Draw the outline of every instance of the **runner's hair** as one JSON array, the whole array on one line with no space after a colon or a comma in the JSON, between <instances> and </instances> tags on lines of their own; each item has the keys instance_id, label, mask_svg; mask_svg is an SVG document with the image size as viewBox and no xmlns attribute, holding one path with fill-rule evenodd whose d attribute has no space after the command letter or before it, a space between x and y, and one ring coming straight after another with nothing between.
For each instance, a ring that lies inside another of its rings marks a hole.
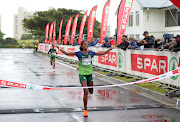
<instances>
[{"instance_id":1,"label":"runner's hair","mask_svg":"<svg viewBox=\"0 0 180 122\"><path fill-rule=\"evenodd\" d=\"M83 50L82 46L84 42L88 42L84 40L81 42L80 49L80 51L84 51Z\"/></svg>"}]
</instances>

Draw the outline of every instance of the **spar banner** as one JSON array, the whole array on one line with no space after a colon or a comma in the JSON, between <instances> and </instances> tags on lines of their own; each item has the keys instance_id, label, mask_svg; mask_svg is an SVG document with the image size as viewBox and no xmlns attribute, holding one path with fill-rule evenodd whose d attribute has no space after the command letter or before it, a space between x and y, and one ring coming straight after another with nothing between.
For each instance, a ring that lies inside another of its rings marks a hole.
<instances>
[{"instance_id":1,"label":"spar banner","mask_svg":"<svg viewBox=\"0 0 180 122\"><path fill-rule=\"evenodd\" d=\"M100 42L102 45L102 40L106 37L107 25L108 21L108 17L110 5L110 0L108 0L105 5L103 10L102 17L101 25L100 38Z\"/></svg>"},{"instance_id":2,"label":"spar banner","mask_svg":"<svg viewBox=\"0 0 180 122\"><path fill-rule=\"evenodd\" d=\"M172 3L180 9L180 0L170 0Z\"/></svg>"},{"instance_id":3,"label":"spar banner","mask_svg":"<svg viewBox=\"0 0 180 122\"><path fill-rule=\"evenodd\" d=\"M166 56L149 55L133 54L131 54L131 69L134 71L142 72L155 75L159 75L167 72L168 70L168 57Z\"/></svg>"},{"instance_id":4,"label":"spar banner","mask_svg":"<svg viewBox=\"0 0 180 122\"><path fill-rule=\"evenodd\" d=\"M116 52L112 52L112 51L104 55L100 56L98 56L98 63L105 65L116 67L117 67L117 53ZM101 52L103 51L98 51Z\"/></svg>"},{"instance_id":5,"label":"spar banner","mask_svg":"<svg viewBox=\"0 0 180 122\"><path fill-rule=\"evenodd\" d=\"M64 44L67 45L68 37L69 37L69 33L71 25L71 24L73 17L71 17L68 21L66 27L64 39Z\"/></svg>"},{"instance_id":6,"label":"spar banner","mask_svg":"<svg viewBox=\"0 0 180 122\"><path fill-rule=\"evenodd\" d=\"M87 14L88 11L87 10L84 14L82 19L81 22L79 34L79 38L78 40L79 46L81 44L82 40L83 33L84 27L86 22Z\"/></svg>"},{"instance_id":7,"label":"spar banner","mask_svg":"<svg viewBox=\"0 0 180 122\"><path fill-rule=\"evenodd\" d=\"M63 19L62 19L60 24L59 33L58 43L60 46L61 42L61 37L62 29Z\"/></svg>"},{"instance_id":8,"label":"spar banner","mask_svg":"<svg viewBox=\"0 0 180 122\"><path fill-rule=\"evenodd\" d=\"M49 36L49 44L51 44L52 37L53 31L54 22L53 22L50 27Z\"/></svg>"},{"instance_id":9,"label":"spar banner","mask_svg":"<svg viewBox=\"0 0 180 122\"><path fill-rule=\"evenodd\" d=\"M132 5L133 1L134 0L122 0L119 6L118 13L117 28L117 43L119 44L121 43L121 39L122 37L125 33L126 28L128 20Z\"/></svg>"},{"instance_id":10,"label":"spar banner","mask_svg":"<svg viewBox=\"0 0 180 122\"><path fill-rule=\"evenodd\" d=\"M88 42L91 41L92 36L93 38L94 24L96 15L97 5L94 7L93 7L89 15L88 23L87 30L87 40Z\"/></svg>"},{"instance_id":11,"label":"spar banner","mask_svg":"<svg viewBox=\"0 0 180 122\"><path fill-rule=\"evenodd\" d=\"M45 31L45 43L48 43L48 39L49 27L49 22L46 26Z\"/></svg>"},{"instance_id":12,"label":"spar banner","mask_svg":"<svg viewBox=\"0 0 180 122\"><path fill-rule=\"evenodd\" d=\"M77 23L79 15L80 14L77 14L74 20L71 32L71 37L70 44L73 45L76 32Z\"/></svg>"},{"instance_id":13,"label":"spar banner","mask_svg":"<svg viewBox=\"0 0 180 122\"><path fill-rule=\"evenodd\" d=\"M56 20L54 21L53 32L53 43L55 43L56 35Z\"/></svg>"}]
</instances>

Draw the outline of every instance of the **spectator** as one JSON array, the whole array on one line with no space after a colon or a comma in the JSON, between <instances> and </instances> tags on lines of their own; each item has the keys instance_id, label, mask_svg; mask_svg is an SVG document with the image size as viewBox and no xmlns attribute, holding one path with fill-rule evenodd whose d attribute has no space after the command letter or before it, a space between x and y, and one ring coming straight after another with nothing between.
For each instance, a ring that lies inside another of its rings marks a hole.
<instances>
[{"instance_id":1,"label":"spectator","mask_svg":"<svg viewBox=\"0 0 180 122\"><path fill-rule=\"evenodd\" d=\"M128 39L127 35L123 35L122 37L125 37L128 41Z\"/></svg>"},{"instance_id":2,"label":"spectator","mask_svg":"<svg viewBox=\"0 0 180 122\"><path fill-rule=\"evenodd\" d=\"M140 46L137 46L137 40L134 39L134 37L129 37L129 44L128 48L131 49L136 49L137 48L141 50Z\"/></svg>"},{"instance_id":3,"label":"spectator","mask_svg":"<svg viewBox=\"0 0 180 122\"><path fill-rule=\"evenodd\" d=\"M176 41L176 47L171 50L171 52L175 52L180 51L180 35L176 35L178 36L174 37Z\"/></svg>"},{"instance_id":4,"label":"spectator","mask_svg":"<svg viewBox=\"0 0 180 122\"><path fill-rule=\"evenodd\" d=\"M34 49L35 51L34 52L36 53L38 49L38 44L39 43L35 42Z\"/></svg>"},{"instance_id":5,"label":"spectator","mask_svg":"<svg viewBox=\"0 0 180 122\"><path fill-rule=\"evenodd\" d=\"M114 45L115 45L115 40L113 40L110 36L108 45L111 45L109 46Z\"/></svg>"},{"instance_id":6,"label":"spectator","mask_svg":"<svg viewBox=\"0 0 180 122\"><path fill-rule=\"evenodd\" d=\"M95 46L95 41L94 43L95 39L93 38L92 37L90 42L89 40L89 46Z\"/></svg>"},{"instance_id":7,"label":"spectator","mask_svg":"<svg viewBox=\"0 0 180 122\"><path fill-rule=\"evenodd\" d=\"M23 42L22 47L24 50L25 46L25 43Z\"/></svg>"},{"instance_id":8,"label":"spectator","mask_svg":"<svg viewBox=\"0 0 180 122\"><path fill-rule=\"evenodd\" d=\"M171 49L176 48L177 45L176 40L177 39L173 38L172 44L169 48L169 50L173 50Z\"/></svg>"},{"instance_id":9,"label":"spectator","mask_svg":"<svg viewBox=\"0 0 180 122\"><path fill-rule=\"evenodd\" d=\"M140 46L144 45L144 48L152 48L154 44L155 40L153 36L149 36L149 34L146 30L143 35L144 35L145 38L143 40L139 40L137 43L138 46Z\"/></svg>"},{"instance_id":10,"label":"spectator","mask_svg":"<svg viewBox=\"0 0 180 122\"><path fill-rule=\"evenodd\" d=\"M119 44L121 45L118 45L118 47L124 50L126 50L128 48L129 44L129 43L125 37L121 37L123 38L121 40L123 41Z\"/></svg>"},{"instance_id":11,"label":"spectator","mask_svg":"<svg viewBox=\"0 0 180 122\"><path fill-rule=\"evenodd\" d=\"M77 40L74 40L74 42L73 46L79 45Z\"/></svg>"},{"instance_id":12,"label":"spectator","mask_svg":"<svg viewBox=\"0 0 180 122\"><path fill-rule=\"evenodd\" d=\"M162 42L161 50L165 49L169 49L169 48L172 44L172 40L169 38L171 37L170 34L164 34L163 36L164 40L163 44Z\"/></svg>"},{"instance_id":13,"label":"spectator","mask_svg":"<svg viewBox=\"0 0 180 122\"><path fill-rule=\"evenodd\" d=\"M101 47L100 40L100 38L98 38L96 39L96 43L95 47Z\"/></svg>"},{"instance_id":14,"label":"spectator","mask_svg":"<svg viewBox=\"0 0 180 122\"><path fill-rule=\"evenodd\" d=\"M104 38L103 42L102 47L107 47L108 48L112 46L108 45L109 41L108 43L108 37Z\"/></svg>"},{"instance_id":15,"label":"spectator","mask_svg":"<svg viewBox=\"0 0 180 122\"><path fill-rule=\"evenodd\" d=\"M157 50L160 49L163 43L161 40L162 39L158 39L156 40L155 41L154 47L156 51Z\"/></svg>"}]
</instances>

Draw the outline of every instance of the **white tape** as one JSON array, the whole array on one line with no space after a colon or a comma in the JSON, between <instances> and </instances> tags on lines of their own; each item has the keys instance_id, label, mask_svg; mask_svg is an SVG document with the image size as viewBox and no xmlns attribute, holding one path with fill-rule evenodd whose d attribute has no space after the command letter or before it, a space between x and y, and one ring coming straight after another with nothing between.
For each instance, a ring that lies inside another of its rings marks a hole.
<instances>
[{"instance_id":1,"label":"white tape","mask_svg":"<svg viewBox=\"0 0 180 122\"><path fill-rule=\"evenodd\" d=\"M0 86L12 87L17 88L28 89L32 89L47 90L57 90L70 89L91 88L95 88L100 87L98 88L111 87L121 86L130 85L139 84L151 82L156 81L163 80L163 79L178 75L180 74L180 67L178 67L178 68L174 70L161 75L157 76L156 77L147 79L134 82L122 84L106 85L102 86L98 86L84 87L58 87L60 88L52 87L41 86L39 85L25 84L14 82L7 81L3 80L0 80Z\"/></svg>"}]
</instances>

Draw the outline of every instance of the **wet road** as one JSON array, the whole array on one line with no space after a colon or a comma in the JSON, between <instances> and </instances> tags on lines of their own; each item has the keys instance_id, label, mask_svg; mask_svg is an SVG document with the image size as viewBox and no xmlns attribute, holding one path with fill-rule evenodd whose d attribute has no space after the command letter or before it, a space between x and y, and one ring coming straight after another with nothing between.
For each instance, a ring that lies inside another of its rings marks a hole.
<instances>
[{"instance_id":1,"label":"wet road","mask_svg":"<svg viewBox=\"0 0 180 122\"><path fill-rule=\"evenodd\" d=\"M83 101L83 94L82 89L64 90L53 91L33 90L26 90L11 88L0 88L0 121L3 122L46 122L71 122L77 121L94 122L98 122L100 121L107 122L111 121L116 122L127 122L131 121L136 122L147 122L154 121L152 122L161 121L180 121L180 111L170 108L159 107L160 103L139 95L133 92L125 90L121 88L116 87L114 88L98 88L94 89L94 94L89 96L88 102L89 112L89 117L85 119L82 115ZM0 48L0 79L5 80L23 83L27 83L39 85L80 85L78 76L78 72L72 69L58 63L56 63L56 73L52 73L52 68L48 59L32 54L33 51L28 49L25 50L21 49L4 49ZM103 81L94 78L94 85L103 85L108 84Z\"/></svg>"}]
</instances>

